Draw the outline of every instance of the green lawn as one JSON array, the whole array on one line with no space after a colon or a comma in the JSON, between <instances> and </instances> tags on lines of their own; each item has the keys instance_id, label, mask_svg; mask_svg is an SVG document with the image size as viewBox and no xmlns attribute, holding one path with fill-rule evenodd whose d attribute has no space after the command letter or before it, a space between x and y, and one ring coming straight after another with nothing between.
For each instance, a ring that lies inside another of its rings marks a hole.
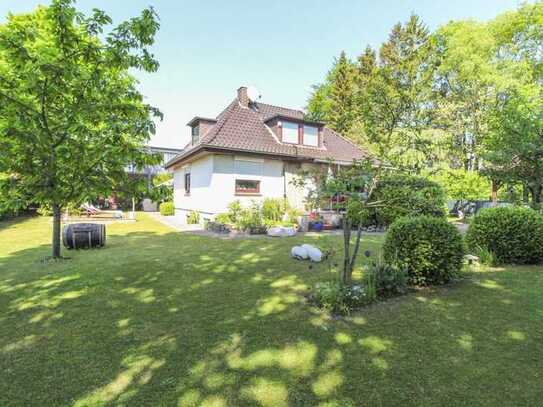
<instances>
[{"instance_id":1,"label":"green lawn","mask_svg":"<svg viewBox=\"0 0 543 407\"><path fill-rule=\"evenodd\" d=\"M543 267L523 267L472 272L464 282L452 287L421 291L368 308L346 319L331 320L304 304L302 294L312 283L329 277L321 265L314 270L288 257L290 247L303 239L270 239L220 240L180 234L141 214L138 223L109 225L107 247L91 251L65 252L73 258L67 262L43 264L39 260L49 254L50 220L41 218L0 223L0 406L193 405L336 406L363 405L540 405L543 397ZM375 249L380 243L375 237L362 247Z\"/></svg>"}]
</instances>

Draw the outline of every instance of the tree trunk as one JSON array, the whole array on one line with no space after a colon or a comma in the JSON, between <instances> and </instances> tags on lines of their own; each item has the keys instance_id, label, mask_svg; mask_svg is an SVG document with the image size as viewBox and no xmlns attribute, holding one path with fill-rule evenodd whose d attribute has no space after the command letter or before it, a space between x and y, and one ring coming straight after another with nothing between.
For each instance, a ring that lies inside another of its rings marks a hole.
<instances>
[{"instance_id":1,"label":"tree trunk","mask_svg":"<svg viewBox=\"0 0 543 407\"><path fill-rule=\"evenodd\" d=\"M61 209L59 205L55 204L52 206L53 214L53 224L52 247L52 258L60 258L61 248L61 244L60 240L61 236L60 232L61 226Z\"/></svg>"},{"instance_id":2,"label":"tree trunk","mask_svg":"<svg viewBox=\"0 0 543 407\"><path fill-rule=\"evenodd\" d=\"M494 180L493 179L491 183L492 185L491 196L492 206L497 206L497 199L498 185L496 181Z\"/></svg>"},{"instance_id":3,"label":"tree trunk","mask_svg":"<svg viewBox=\"0 0 543 407\"><path fill-rule=\"evenodd\" d=\"M523 192L522 190L523 198L523 202L526 204L530 203L529 202L529 190L528 188L524 183L523 188Z\"/></svg>"},{"instance_id":4,"label":"tree trunk","mask_svg":"<svg viewBox=\"0 0 543 407\"><path fill-rule=\"evenodd\" d=\"M349 280L348 277L348 273L350 265L350 246L351 228L351 224L345 213L343 221L344 243L344 259L343 266L340 278L342 284L348 284Z\"/></svg>"},{"instance_id":5,"label":"tree trunk","mask_svg":"<svg viewBox=\"0 0 543 407\"><path fill-rule=\"evenodd\" d=\"M362 234L362 222L360 222L357 229L357 232L355 245L350 261L348 279L349 283L350 282L352 278L352 274L355 266L355 264L360 247L361 238Z\"/></svg>"},{"instance_id":6,"label":"tree trunk","mask_svg":"<svg viewBox=\"0 0 543 407\"><path fill-rule=\"evenodd\" d=\"M541 201L542 187L541 185L535 185L529 188L532 196L532 206L534 209L538 209L541 205Z\"/></svg>"}]
</instances>

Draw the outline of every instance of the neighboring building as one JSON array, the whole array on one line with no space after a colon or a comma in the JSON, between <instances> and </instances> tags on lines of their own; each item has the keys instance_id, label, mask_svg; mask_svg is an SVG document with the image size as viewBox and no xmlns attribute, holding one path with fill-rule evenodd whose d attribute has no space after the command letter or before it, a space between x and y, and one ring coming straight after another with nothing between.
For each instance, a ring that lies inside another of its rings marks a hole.
<instances>
[{"instance_id":1,"label":"neighboring building","mask_svg":"<svg viewBox=\"0 0 543 407\"><path fill-rule=\"evenodd\" d=\"M305 192L295 187L290 183L299 172L320 165L330 165L330 161L338 165L351 165L354 159L367 158L367 153L320 122L306 120L302 111L274 106L250 100L245 87L241 87L235 100L215 118L196 117L187 124L191 129L191 141L179 155L167 163L165 167L174 172L174 202L177 216L184 220L189 211L198 211L203 219L211 219L214 215L227 211L228 203L238 199L244 204L269 197L287 199L291 206L303 209Z\"/></svg>"},{"instance_id":2,"label":"neighboring building","mask_svg":"<svg viewBox=\"0 0 543 407\"><path fill-rule=\"evenodd\" d=\"M165 168L166 163L172 160L184 150L178 149L161 147L147 146L146 149L150 154L160 154L162 157L161 163L153 166L145 166L142 170L138 170L135 165L127 165L126 170L130 177L145 177L147 180L148 189L152 187L152 180L155 175L167 172ZM141 206L144 211L158 211L158 205L156 202L152 202L148 197L142 201ZM108 201L113 202L112 206L116 207L116 197L110 197Z\"/></svg>"},{"instance_id":3,"label":"neighboring building","mask_svg":"<svg viewBox=\"0 0 543 407\"><path fill-rule=\"evenodd\" d=\"M147 152L154 154L162 154L162 160L160 164L153 166L148 166L141 170L137 170L134 165L129 165L126 169L128 173L135 174L142 174L146 175L150 178L155 175L161 173L167 172L165 165L183 151L182 149L178 149L162 147L147 146Z\"/></svg>"}]
</instances>

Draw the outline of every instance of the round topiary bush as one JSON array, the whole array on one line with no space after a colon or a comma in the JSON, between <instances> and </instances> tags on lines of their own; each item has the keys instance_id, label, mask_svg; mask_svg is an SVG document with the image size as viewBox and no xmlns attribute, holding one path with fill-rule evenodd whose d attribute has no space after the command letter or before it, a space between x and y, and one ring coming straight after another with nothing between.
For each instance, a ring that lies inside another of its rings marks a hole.
<instances>
[{"instance_id":1,"label":"round topiary bush","mask_svg":"<svg viewBox=\"0 0 543 407\"><path fill-rule=\"evenodd\" d=\"M464 253L464 246L462 237L457 229L443 218L427 216L400 218L392 224L387 232L383 249L385 262L396 264L407 269L409 283L415 285L444 284L460 272L462 265Z\"/></svg>"},{"instance_id":2,"label":"round topiary bush","mask_svg":"<svg viewBox=\"0 0 543 407\"><path fill-rule=\"evenodd\" d=\"M172 216L175 214L175 210L174 203L172 202L164 202L160 204L159 209L161 215L164 216Z\"/></svg>"},{"instance_id":3,"label":"round topiary bush","mask_svg":"<svg viewBox=\"0 0 543 407\"><path fill-rule=\"evenodd\" d=\"M393 174L386 177L380 181L372 195L372 201L379 201L390 202L391 204L381 208L375 208L371 216L370 222L382 226L387 226L393 223L396 219L406 216L417 216L424 215L442 217L446 215L445 209L446 205L446 195L442 187L437 183L422 177L399 174L401 175Z\"/></svg>"},{"instance_id":4,"label":"round topiary bush","mask_svg":"<svg viewBox=\"0 0 543 407\"><path fill-rule=\"evenodd\" d=\"M482 249L492 253L496 262L502 264L533 264L540 263L543 259L543 216L530 208L514 207L502 207L498 208L490 208L481 210L473 219L467 232L466 239L468 247L475 252Z\"/></svg>"}]
</instances>

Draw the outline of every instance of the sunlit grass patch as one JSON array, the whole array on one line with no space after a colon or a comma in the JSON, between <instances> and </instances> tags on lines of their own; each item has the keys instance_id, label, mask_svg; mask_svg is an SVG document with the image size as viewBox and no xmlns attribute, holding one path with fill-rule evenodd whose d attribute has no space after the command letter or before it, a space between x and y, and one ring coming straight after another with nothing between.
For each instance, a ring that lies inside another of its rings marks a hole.
<instances>
[{"instance_id":1,"label":"sunlit grass patch","mask_svg":"<svg viewBox=\"0 0 543 407\"><path fill-rule=\"evenodd\" d=\"M543 356L541 322L543 315L543 267L479 267L458 285L419 290L393 300L378 303L340 318L308 306L304 294L317 283L333 278L322 263L310 268L289 256L291 246L306 243L318 245L324 238L299 236L287 239L254 239L222 240L178 233L140 213L137 223L107 225L108 241L104 249L70 252L71 261L55 264L41 264L35 260L49 253L50 222L45 217L6 222L0 230L0 405L112 406L116 405L199 406L283 406L444 405L466 402L477 405L537 405L540 399L540 384ZM361 249L377 253L383 236L364 236ZM354 279L362 278L362 255ZM341 249L341 236L330 238Z\"/></svg>"}]
</instances>

